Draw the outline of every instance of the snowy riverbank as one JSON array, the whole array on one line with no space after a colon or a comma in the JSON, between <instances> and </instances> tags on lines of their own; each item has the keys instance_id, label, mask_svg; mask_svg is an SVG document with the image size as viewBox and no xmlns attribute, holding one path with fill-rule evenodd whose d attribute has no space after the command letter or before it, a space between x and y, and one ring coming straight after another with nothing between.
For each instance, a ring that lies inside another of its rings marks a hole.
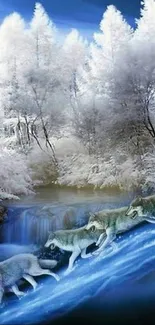
<instances>
[{"instance_id":1,"label":"snowy riverbank","mask_svg":"<svg viewBox=\"0 0 155 325\"><path fill-rule=\"evenodd\" d=\"M28 195L35 192L35 186L45 186L51 184L61 187L89 188L104 190L112 190L125 191L129 192L139 190L145 192L154 187L153 176L149 178L147 169L141 170L136 167L135 161L130 158L124 157L121 159L115 154L112 156L97 157L93 155L90 156L85 149L76 138L69 136L71 137L64 137L58 140L52 139L54 142L55 152L58 163L58 168L56 169L51 162L51 158L48 152L41 151L39 147L36 146L26 155L22 153L17 153L14 149L1 148L0 157L0 163L1 167L0 172L0 199L18 199L20 195Z\"/></svg>"},{"instance_id":2,"label":"snowy riverbank","mask_svg":"<svg viewBox=\"0 0 155 325\"><path fill-rule=\"evenodd\" d=\"M51 165L50 160L48 155L44 155L36 146L29 158L33 171L33 175L36 180L44 185L53 183L54 184L61 187L87 188L91 187L95 190L99 189L102 190L114 190L131 192L138 189L144 192L154 187L153 178L152 176L152 185L148 176L148 170L144 169L139 169L136 164L136 161L131 158L114 153L110 155L105 154L104 156L88 155L88 152L84 146L74 136L69 135L58 139L52 139L55 149L56 156L58 161L58 170L55 174L55 172Z\"/></svg>"}]
</instances>

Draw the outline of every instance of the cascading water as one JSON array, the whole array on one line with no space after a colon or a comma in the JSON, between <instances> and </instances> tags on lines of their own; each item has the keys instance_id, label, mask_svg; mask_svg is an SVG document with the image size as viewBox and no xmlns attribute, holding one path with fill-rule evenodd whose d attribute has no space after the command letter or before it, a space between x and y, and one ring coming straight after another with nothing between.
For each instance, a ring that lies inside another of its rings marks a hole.
<instances>
[{"instance_id":1,"label":"cascading water","mask_svg":"<svg viewBox=\"0 0 155 325\"><path fill-rule=\"evenodd\" d=\"M35 324L39 325L47 322L51 323L60 316L66 317L75 311L75 319L77 315L77 308L79 308L79 315L88 310L89 314L88 320L89 324L93 318L96 324L96 318L100 315L101 320L108 324L112 314L117 310L121 315L119 325L122 320L122 311L125 312L129 318L133 314L133 306L137 314L137 303L140 303L140 313L143 309L142 304L146 305L146 301L153 301L153 312L154 314L155 295L155 225L144 224L128 232L121 235L116 239L117 249L113 250L110 246L105 249L100 256L93 256L85 260L78 258L75 264L74 270L67 277L64 273L68 264L69 254L56 249L55 251L47 250L43 247L48 235L48 231L54 231L58 229L70 229L82 226L88 222L89 212L95 212L104 209L111 209L129 205L132 198L126 197L109 197L103 196L97 199L93 197L89 198L89 203L85 198L80 202L74 202L74 197L70 195L67 203L65 198L62 202L62 198L56 201L54 196L50 202L40 201L35 204L23 206L22 204L9 206L7 222L0 227L0 262L14 255L22 253L32 253L41 258L50 258L58 260L58 266L54 271L60 275L60 282L57 283L54 279L48 276L37 278L38 286L35 292L27 282L22 282L18 284L20 289L25 292L25 296L20 300L13 294L6 293L4 297L4 306L1 305L0 316L0 324ZM115 313L114 315L114 325L115 325ZM106 321L106 315L108 315L108 320ZM68 323L68 321L64 321L64 324ZM126 324L126 320L124 322L120 324Z\"/></svg>"},{"instance_id":2,"label":"cascading water","mask_svg":"<svg viewBox=\"0 0 155 325\"><path fill-rule=\"evenodd\" d=\"M96 325L96 317L100 314L101 324L112 324L108 322L104 322L106 313L110 318L114 314L115 319L116 308L120 314L120 322L124 309L129 319L135 309L136 314L145 312L145 305L149 302L149 313L151 301L154 315L155 295L155 276L154 272L155 268L155 225L145 224L124 234L117 239L117 250L113 250L109 245L99 256L94 256L87 260L78 259L74 270L66 277L63 269L57 271L61 279L58 283L52 278L47 276L45 279L41 279L38 287L35 291L30 287L24 289L26 294L20 301L13 295L7 298L7 304L1 309L0 318L0 324L8 325L17 324L46 324L48 320L50 325L56 318L65 314L75 311L75 317L77 316L76 309L79 308L79 317L85 309L89 311L89 324L92 319ZM148 322L140 322L135 324L151 324ZM127 320L118 324L128 324ZM68 325L68 320L63 322ZM140 302L140 306L138 310L138 302ZM114 325L118 322L113 322Z\"/></svg>"},{"instance_id":3,"label":"cascading water","mask_svg":"<svg viewBox=\"0 0 155 325\"><path fill-rule=\"evenodd\" d=\"M27 208L23 207L19 212L17 208L15 208L9 212L8 222L4 224L1 228L1 237L3 243L12 243L24 245L34 244L43 245L47 239L49 231L53 231L61 229L67 229L76 227L85 224L88 219L88 215L86 212L84 207L80 208L70 207L64 206L49 206L47 205L42 207L43 206L31 207Z\"/></svg>"}]
</instances>

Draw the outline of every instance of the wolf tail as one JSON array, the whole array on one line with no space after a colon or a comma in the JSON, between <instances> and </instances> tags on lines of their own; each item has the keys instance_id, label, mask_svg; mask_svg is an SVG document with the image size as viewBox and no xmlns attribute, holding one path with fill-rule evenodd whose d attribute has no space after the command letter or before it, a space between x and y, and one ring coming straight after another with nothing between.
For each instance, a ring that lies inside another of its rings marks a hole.
<instances>
[{"instance_id":1,"label":"wolf tail","mask_svg":"<svg viewBox=\"0 0 155 325\"><path fill-rule=\"evenodd\" d=\"M42 259L38 259L39 264L41 267L47 269L45 268L52 269L57 266L58 262L55 260Z\"/></svg>"}]
</instances>

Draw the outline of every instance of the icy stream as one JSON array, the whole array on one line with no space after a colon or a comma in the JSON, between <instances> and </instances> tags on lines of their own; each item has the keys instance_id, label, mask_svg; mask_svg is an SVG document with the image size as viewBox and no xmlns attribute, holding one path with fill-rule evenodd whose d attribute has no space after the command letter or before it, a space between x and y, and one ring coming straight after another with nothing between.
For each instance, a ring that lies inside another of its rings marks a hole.
<instances>
[{"instance_id":1,"label":"icy stream","mask_svg":"<svg viewBox=\"0 0 155 325\"><path fill-rule=\"evenodd\" d=\"M155 225L145 224L117 238L118 249L114 251L111 247L106 248L103 253L96 257L92 257L87 260L77 260L75 269L66 277L64 273L66 266L58 271L61 279L58 283L52 278L47 276L38 280L38 288L34 292L30 285L24 289L26 295L20 300L12 294L6 297L3 304L0 309L0 324L38 324L44 321L50 321L73 310L78 306L87 303L91 306L92 302L101 308L107 304L111 309L113 305L134 301L144 301L150 298L155 302ZM4 243L0 245L0 252L1 260L15 254L26 251L31 251L34 244L43 244L48 230L52 228L56 229L64 226L64 212L71 208L76 209L77 213L74 221L76 226L78 222L82 223L86 222L88 210L94 211L103 208L108 208L119 207L128 204L131 198L127 197L106 197L94 198L85 201L63 202L60 200L49 203L37 202L32 206L24 205L25 201L19 205L10 205L9 217L13 216L13 220L10 220L5 226L5 234L3 238ZM42 208L45 212L45 216L40 216L39 212ZM54 224L51 217L59 215L59 219L54 217Z\"/></svg>"}]
</instances>

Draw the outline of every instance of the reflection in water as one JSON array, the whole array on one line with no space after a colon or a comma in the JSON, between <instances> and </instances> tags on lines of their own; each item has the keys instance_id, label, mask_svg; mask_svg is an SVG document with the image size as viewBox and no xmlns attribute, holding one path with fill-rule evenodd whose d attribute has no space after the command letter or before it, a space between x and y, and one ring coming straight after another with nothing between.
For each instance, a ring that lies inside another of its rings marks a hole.
<instances>
[{"instance_id":1,"label":"reflection in water","mask_svg":"<svg viewBox=\"0 0 155 325\"><path fill-rule=\"evenodd\" d=\"M80 204L84 203L85 204L93 202L93 203L98 204L102 203L120 204L126 200L130 201L133 197L133 193L120 193L120 192L109 189L110 190L105 192L103 191L95 191L91 189L77 189L63 188L59 188L52 186L45 186L47 187L43 187L36 189L36 193L35 195L25 196L21 197L21 199L18 203L18 205L28 205L43 204L41 205L49 204L47 205L53 204L51 205L58 204L65 204L69 205L76 204ZM16 201L10 203L16 205L17 203Z\"/></svg>"}]
</instances>

